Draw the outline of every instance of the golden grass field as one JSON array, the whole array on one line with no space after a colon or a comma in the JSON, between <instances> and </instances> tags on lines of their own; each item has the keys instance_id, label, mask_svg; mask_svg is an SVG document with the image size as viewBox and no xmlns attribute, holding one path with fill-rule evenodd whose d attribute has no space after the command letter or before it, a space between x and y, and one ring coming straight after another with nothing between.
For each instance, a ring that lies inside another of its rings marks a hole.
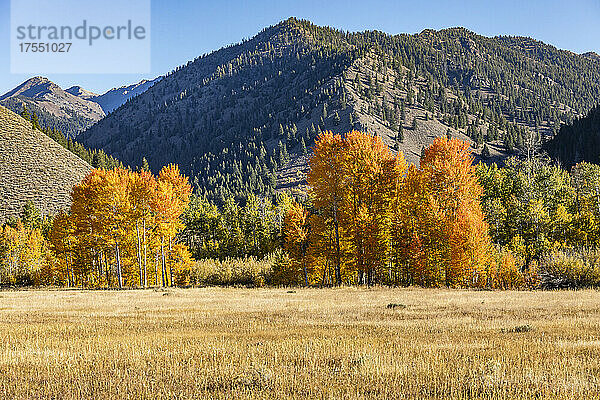
<instances>
[{"instance_id":1,"label":"golden grass field","mask_svg":"<svg viewBox=\"0 0 600 400\"><path fill-rule=\"evenodd\" d=\"M290 398L387 398L600 399L600 291L535 292L501 292L424 289L354 288L324 289L261 289L209 288L132 291L0 291L0 397L8 399L81 399ZM391 303L400 304L393 309L385 307Z\"/></svg>"}]
</instances>

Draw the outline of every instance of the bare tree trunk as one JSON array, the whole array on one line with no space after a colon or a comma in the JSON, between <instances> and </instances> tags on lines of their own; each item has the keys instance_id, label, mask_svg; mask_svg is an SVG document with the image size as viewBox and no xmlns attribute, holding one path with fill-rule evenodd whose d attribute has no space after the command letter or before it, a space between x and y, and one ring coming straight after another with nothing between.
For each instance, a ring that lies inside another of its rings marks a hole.
<instances>
[{"instance_id":1,"label":"bare tree trunk","mask_svg":"<svg viewBox=\"0 0 600 400\"><path fill-rule=\"evenodd\" d=\"M115 241L115 255L117 268L117 272L118 282L119 288L122 288L123 284L122 277L120 254L119 246L117 241Z\"/></svg>"},{"instance_id":2,"label":"bare tree trunk","mask_svg":"<svg viewBox=\"0 0 600 400\"><path fill-rule=\"evenodd\" d=\"M91 270L94 271L96 270L96 260L95 253L93 248L91 248L92 255L91 260ZM89 280L88 275L90 274L86 274L86 276L84 277L86 285L89 284Z\"/></svg>"},{"instance_id":3,"label":"bare tree trunk","mask_svg":"<svg viewBox=\"0 0 600 400\"><path fill-rule=\"evenodd\" d=\"M98 282L100 285L101 280L103 277L103 266L104 268L103 259L103 252L100 250L98 253L98 265L99 263L98 270Z\"/></svg>"},{"instance_id":4,"label":"bare tree trunk","mask_svg":"<svg viewBox=\"0 0 600 400\"><path fill-rule=\"evenodd\" d=\"M102 277L102 252L100 251L95 251L96 256L98 265L98 281L99 283Z\"/></svg>"},{"instance_id":5,"label":"bare tree trunk","mask_svg":"<svg viewBox=\"0 0 600 400\"><path fill-rule=\"evenodd\" d=\"M67 277L67 287L71 286L71 282L69 264L68 253L69 252L65 251L66 273ZM65 245L65 241L63 239L63 247L67 247ZM69 245L69 241L67 239L67 245Z\"/></svg>"},{"instance_id":6,"label":"bare tree trunk","mask_svg":"<svg viewBox=\"0 0 600 400\"><path fill-rule=\"evenodd\" d=\"M155 255L155 286L157 286L159 285L158 281L159 277L159 250L157 247Z\"/></svg>"},{"instance_id":7,"label":"bare tree trunk","mask_svg":"<svg viewBox=\"0 0 600 400\"><path fill-rule=\"evenodd\" d=\"M67 283L67 287L70 287L71 285L70 279L69 266L68 254L69 253L65 252L66 271Z\"/></svg>"},{"instance_id":8,"label":"bare tree trunk","mask_svg":"<svg viewBox=\"0 0 600 400\"><path fill-rule=\"evenodd\" d=\"M146 222L144 218L143 220L143 240L144 252L143 256L144 282L144 287L148 287L147 268L147 253L146 232Z\"/></svg>"},{"instance_id":9,"label":"bare tree trunk","mask_svg":"<svg viewBox=\"0 0 600 400\"><path fill-rule=\"evenodd\" d=\"M104 257L105 268L105 272L106 278L107 287L110 287L110 269L107 253Z\"/></svg>"},{"instance_id":10,"label":"bare tree trunk","mask_svg":"<svg viewBox=\"0 0 600 400\"><path fill-rule=\"evenodd\" d=\"M334 206L334 224L335 228L336 250L335 276L336 281L336 285L341 285L341 257L340 244L339 229L339 225L337 215L337 203Z\"/></svg>"},{"instance_id":11,"label":"bare tree trunk","mask_svg":"<svg viewBox=\"0 0 600 400\"><path fill-rule=\"evenodd\" d=\"M161 253L161 262L162 282L162 287L166 286L166 265L165 261L164 244L164 237L161 236L161 249L160 247Z\"/></svg>"},{"instance_id":12,"label":"bare tree trunk","mask_svg":"<svg viewBox=\"0 0 600 400\"><path fill-rule=\"evenodd\" d=\"M303 255L302 263L303 265L304 276L305 286L308 286L308 280L307 269L306 262Z\"/></svg>"},{"instance_id":13,"label":"bare tree trunk","mask_svg":"<svg viewBox=\"0 0 600 400\"><path fill-rule=\"evenodd\" d=\"M173 286L173 276L172 261L171 263L170 261L169 266L170 285L171 286ZM169 257L172 257L172 239L170 236L169 241Z\"/></svg>"},{"instance_id":14,"label":"bare tree trunk","mask_svg":"<svg viewBox=\"0 0 600 400\"><path fill-rule=\"evenodd\" d=\"M137 255L139 274L139 285L145 287L143 283L143 278L141 250L141 241L139 227L138 221L136 221L136 225L137 247Z\"/></svg>"}]
</instances>

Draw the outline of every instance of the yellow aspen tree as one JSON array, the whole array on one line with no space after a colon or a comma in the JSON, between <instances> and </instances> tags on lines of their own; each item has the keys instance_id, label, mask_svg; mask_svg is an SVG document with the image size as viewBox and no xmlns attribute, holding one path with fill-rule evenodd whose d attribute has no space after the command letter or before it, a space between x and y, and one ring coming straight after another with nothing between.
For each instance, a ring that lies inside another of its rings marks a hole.
<instances>
[{"instance_id":1,"label":"yellow aspen tree","mask_svg":"<svg viewBox=\"0 0 600 400\"><path fill-rule=\"evenodd\" d=\"M438 244L430 243L426 247L426 253L432 256L430 260L438 265L437 284L443 284L447 286L482 286L486 283L485 271L492 252L491 242L481 207L480 200L483 191L478 181L468 143L455 139L437 138L432 145L423 152L419 174L420 182L426 193L423 200L426 207L421 207L418 214L422 219L424 234L430 239L436 240Z\"/></svg>"},{"instance_id":2,"label":"yellow aspen tree","mask_svg":"<svg viewBox=\"0 0 600 400\"><path fill-rule=\"evenodd\" d=\"M148 267L147 262L148 254L148 230L153 224L154 213L152 207L152 202L155 195L157 183L155 178L150 172L144 171L137 173L131 174L129 182L130 187L129 191L131 205L131 217L135 225L136 237L136 244L139 280L139 285L143 287L148 287Z\"/></svg>"},{"instance_id":3,"label":"yellow aspen tree","mask_svg":"<svg viewBox=\"0 0 600 400\"><path fill-rule=\"evenodd\" d=\"M283 229L285 244L285 248L289 255L295 267L299 267L302 272L304 285L308 286L309 282L307 253L309 242L310 227L308 223L308 211L300 204L294 201L287 210L284 218Z\"/></svg>"},{"instance_id":4,"label":"yellow aspen tree","mask_svg":"<svg viewBox=\"0 0 600 400\"><path fill-rule=\"evenodd\" d=\"M179 169L176 165L171 164L162 168L157 179L157 189L153 204L156 214L157 229L160 239L160 248L161 268L162 286L173 285L173 270L171 265L167 265L167 256L166 251L172 252L173 239L177 232L183 228L180 217L188 203L191 190L188 179L180 174ZM164 248L168 245L167 249Z\"/></svg>"},{"instance_id":5,"label":"yellow aspen tree","mask_svg":"<svg viewBox=\"0 0 600 400\"><path fill-rule=\"evenodd\" d=\"M343 166L345 153L344 149L345 145L341 135L335 135L330 132L324 132L316 138L312 157L309 162L309 170L307 178L311 194L314 198L313 205L318 210L327 224L331 225L333 237L335 251L333 261L333 266L335 273L335 284L340 285L342 281L341 267L342 259L340 216L340 210L342 206L345 188Z\"/></svg>"},{"instance_id":6,"label":"yellow aspen tree","mask_svg":"<svg viewBox=\"0 0 600 400\"><path fill-rule=\"evenodd\" d=\"M71 216L63 212L54 217L52 228L48 234L51 247L56 257L56 264L57 268L53 271L55 283L59 284L64 282L67 286L71 286L72 257L74 238L74 225Z\"/></svg>"}]
</instances>

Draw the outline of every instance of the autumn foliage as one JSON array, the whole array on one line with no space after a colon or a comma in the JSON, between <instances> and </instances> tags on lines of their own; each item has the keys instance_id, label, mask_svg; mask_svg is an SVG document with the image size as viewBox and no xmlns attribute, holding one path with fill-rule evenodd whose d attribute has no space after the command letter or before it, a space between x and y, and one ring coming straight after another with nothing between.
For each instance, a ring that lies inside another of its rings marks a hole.
<instances>
[{"instance_id":1,"label":"autumn foliage","mask_svg":"<svg viewBox=\"0 0 600 400\"><path fill-rule=\"evenodd\" d=\"M183 228L179 218L188 203L191 190L186 178L181 176L177 166L171 165L163 168L157 177L146 171L136 172L118 168L111 170L98 169L91 172L82 182L73 189L71 213L55 216L49 236L50 243L56 257L50 283L78 286L96 287L101 286L136 286L184 284L179 277L186 275L180 272L189 266L191 260L186 247L175 240L177 232Z\"/></svg>"},{"instance_id":2,"label":"autumn foliage","mask_svg":"<svg viewBox=\"0 0 600 400\"><path fill-rule=\"evenodd\" d=\"M430 286L486 286L491 265L496 262L480 203L483 188L479 186L467 143L454 139L438 138L423 154L420 168L408 167L401 153L395 156L379 137L354 131L342 136L326 132L317 138L308 176L313 208L310 216L296 206L286 214L286 245L294 263L302 265L305 281L312 284L366 283L415 284ZM307 251L298 252L299 247Z\"/></svg>"},{"instance_id":3,"label":"autumn foliage","mask_svg":"<svg viewBox=\"0 0 600 400\"><path fill-rule=\"evenodd\" d=\"M407 165L402 154L394 155L379 136L353 131L343 135L326 132L317 137L309 164L309 199L304 205L283 194L279 195L276 206L270 200L249 196L241 207L231 199L221 209L199 197L190 202L191 190L187 180L174 165L165 166L157 176L144 170L137 172L122 168L93 170L73 191L71 209L39 223L40 218L30 206L20 220L0 228L0 284L40 284L83 287L134 287L192 285L209 282L259 282L241 269L230 268L227 257L254 256L260 259L270 254L273 261L270 271L260 273L262 284L338 285L343 284L375 284L497 288L501 289L532 286L537 274L525 274L522 268L529 253L516 251L522 245L513 237L509 250L493 247L482 208L483 189L467 143L454 139L438 138L423 152L419 167ZM223 266L210 273L207 263L192 260L186 244L192 248L197 258L215 258ZM244 276L229 276L237 270Z\"/></svg>"},{"instance_id":4,"label":"autumn foliage","mask_svg":"<svg viewBox=\"0 0 600 400\"><path fill-rule=\"evenodd\" d=\"M431 146L424 151L419 169L411 167L406 175L396 210L397 249L399 265L407 282L430 286L483 286L487 284L485 272L492 249L487 227L480 204L482 189L479 185L467 143L454 139L437 138Z\"/></svg>"}]
</instances>

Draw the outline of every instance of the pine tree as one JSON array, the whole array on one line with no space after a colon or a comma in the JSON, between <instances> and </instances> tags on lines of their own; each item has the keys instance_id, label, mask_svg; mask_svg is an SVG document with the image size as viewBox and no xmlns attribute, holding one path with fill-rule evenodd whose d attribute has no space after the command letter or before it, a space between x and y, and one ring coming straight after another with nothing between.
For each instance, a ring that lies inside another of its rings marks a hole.
<instances>
[{"instance_id":1,"label":"pine tree","mask_svg":"<svg viewBox=\"0 0 600 400\"><path fill-rule=\"evenodd\" d=\"M491 155L490 152L489 148L488 148L487 144L488 143L484 144L481 154L482 158L487 159L489 159Z\"/></svg>"}]
</instances>

